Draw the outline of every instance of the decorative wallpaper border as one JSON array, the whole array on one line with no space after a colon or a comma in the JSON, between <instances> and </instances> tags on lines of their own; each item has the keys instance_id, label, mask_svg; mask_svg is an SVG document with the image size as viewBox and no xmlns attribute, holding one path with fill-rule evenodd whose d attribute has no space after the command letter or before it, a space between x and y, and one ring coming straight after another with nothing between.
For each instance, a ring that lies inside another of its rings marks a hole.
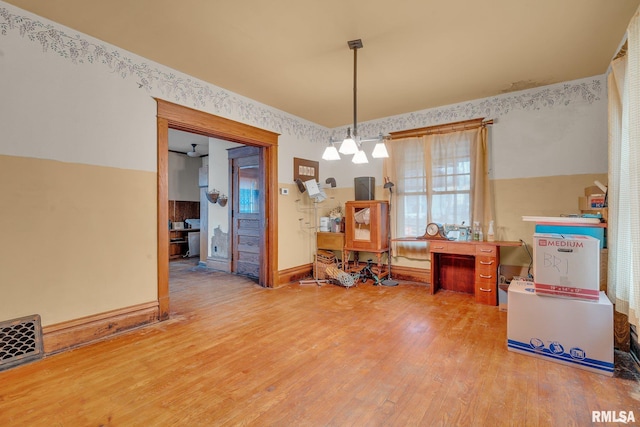
<instances>
[{"instance_id":1,"label":"decorative wallpaper border","mask_svg":"<svg viewBox=\"0 0 640 427\"><path fill-rule=\"evenodd\" d=\"M361 135L376 135L380 133L385 133L479 118L495 119L505 116L514 111L531 111L564 107L574 104L591 104L601 99L603 87L602 78L595 77L536 88L457 104L414 112L359 124L358 128ZM340 134L346 133L346 126L340 130ZM334 129L333 134L338 130Z\"/></svg>"},{"instance_id":2,"label":"decorative wallpaper border","mask_svg":"<svg viewBox=\"0 0 640 427\"><path fill-rule=\"evenodd\" d=\"M340 137L346 133L346 126L331 130L304 120L210 84L201 81L165 67L143 61L137 56L128 56L116 48L108 47L83 34L68 35L63 29L30 17L13 13L5 7L0 7L0 35L7 36L11 33L16 33L32 42L40 44L44 52L51 51L75 64L103 64L110 72L119 74L122 79L131 80L140 88L153 96L235 120L265 129L315 143L326 143L330 137ZM360 135L373 135L483 117L495 119L515 111L531 111L580 103L592 103L601 99L602 89L602 78L593 78L559 84L441 107L404 114L358 124Z\"/></svg>"},{"instance_id":3,"label":"decorative wallpaper border","mask_svg":"<svg viewBox=\"0 0 640 427\"><path fill-rule=\"evenodd\" d=\"M7 36L13 33L41 46L44 53L51 52L76 64L100 64L107 68L109 72L116 73L123 79L133 81L141 89L153 96L197 109L202 109L214 114L282 134L287 134L300 139L328 141L329 135L328 129L299 118L181 73L151 62L144 62L140 57L101 43L86 35L78 33L73 35L67 33L65 29L27 16L14 13L4 7L0 7L0 36Z\"/></svg>"}]
</instances>

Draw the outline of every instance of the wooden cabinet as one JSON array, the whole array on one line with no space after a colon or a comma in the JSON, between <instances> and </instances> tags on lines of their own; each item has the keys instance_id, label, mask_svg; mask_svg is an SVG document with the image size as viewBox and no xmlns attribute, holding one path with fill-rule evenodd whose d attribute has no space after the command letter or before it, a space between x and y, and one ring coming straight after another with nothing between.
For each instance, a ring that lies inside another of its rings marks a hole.
<instances>
[{"instance_id":1,"label":"wooden cabinet","mask_svg":"<svg viewBox=\"0 0 640 427\"><path fill-rule=\"evenodd\" d=\"M186 255L193 256L193 254L190 254L189 233L198 233L201 231L198 229L170 229L170 240L169 253L170 259L173 259L186 256Z\"/></svg>"},{"instance_id":2,"label":"wooden cabinet","mask_svg":"<svg viewBox=\"0 0 640 427\"><path fill-rule=\"evenodd\" d=\"M389 203L386 201L352 201L346 202L345 209L345 247L351 250L366 251L372 252L388 250L388 229Z\"/></svg>"},{"instance_id":3,"label":"wooden cabinet","mask_svg":"<svg viewBox=\"0 0 640 427\"><path fill-rule=\"evenodd\" d=\"M358 251L374 253L377 261L373 271L379 280L389 274L388 269L382 262L382 254L389 252L389 203L385 201L369 200L371 201L351 201L345 203L345 239L343 257L343 263L346 271L350 270L349 262L351 252L354 252L354 262L353 269L360 269Z\"/></svg>"},{"instance_id":4,"label":"wooden cabinet","mask_svg":"<svg viewBox=\"0 0 640 427\"><path fill-rule=\"evenodd\" d=\"M169 200L168 204L169 224L169 255L170 259L178 258L188 254L189 250L189 239L188 234L192 232L199 232L199 229L194 229L186 228L185 219L195 219L200 218L200 203L192 201L183 201ZM183 228L177 229L172 227L174 223L182 223Z\"/></svg>"}]
</instances>

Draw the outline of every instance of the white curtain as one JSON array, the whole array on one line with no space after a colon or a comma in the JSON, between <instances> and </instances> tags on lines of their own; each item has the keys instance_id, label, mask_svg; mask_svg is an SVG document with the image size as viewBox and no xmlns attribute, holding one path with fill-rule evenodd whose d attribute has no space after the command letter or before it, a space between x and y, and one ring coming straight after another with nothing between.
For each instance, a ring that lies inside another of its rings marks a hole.
<instances>
[{"instance_id":1,"label":"white curtain","mask_svg":"<svg viewBox=\"0 0 640 427\"><path fill-rule=\"evenodd\" d=\"M485 228L492 216L487 163L487 132L485 127L479 127L474 129L395 140L389 144L389 158L385 160L383 169L385 176L395 183L395 192L391 207L392 237L422 237L429 222L437 222L445 224L471 224L473 220L480 222ZM417 259L428 259L428 254L423 243L404 243L392 245L393 255Z\"/></svg>"},{"instance_id":2,"label":"white curtain","mask_svg":"<svg viewBox=\"0 0 640 427\"><path fill-rule=\"evenodd\" d=\"M628 50L626 56L613 60L608 78L609 114L609 156L608 201L609 212L608 229L608 242L609 252L607 292L617 311L627 315L631 324L640 327L640 24L638 10L629 25L627 36Z\"/></svg>"}]
</instances>

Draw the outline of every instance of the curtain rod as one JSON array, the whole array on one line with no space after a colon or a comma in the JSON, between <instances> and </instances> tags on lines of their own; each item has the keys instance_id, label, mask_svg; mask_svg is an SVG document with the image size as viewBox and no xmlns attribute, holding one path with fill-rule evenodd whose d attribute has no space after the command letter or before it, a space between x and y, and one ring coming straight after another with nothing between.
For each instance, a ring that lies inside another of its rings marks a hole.
<instances>
[{"instance_id":1,"label":"curtain rod","mask_svg":"<svg viewBox=\"0 0 640 427\"><path fill-rule=\"evenodd\" d=\"M440 134L473 129L494 124L494 119L485 120L483 117L478 119L475 119L427 127L395 132L390 132L389 140L411 137L416 137L434 134Z\"/></svg>"}]
</instances>

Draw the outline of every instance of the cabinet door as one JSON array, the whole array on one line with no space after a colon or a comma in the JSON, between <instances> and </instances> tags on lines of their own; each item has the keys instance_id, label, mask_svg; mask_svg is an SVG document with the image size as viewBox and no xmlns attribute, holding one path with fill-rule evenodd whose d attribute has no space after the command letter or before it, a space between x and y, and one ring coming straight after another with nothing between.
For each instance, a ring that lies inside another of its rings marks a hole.
<instances>
[{"instance_id":1,"label":"cabinet door","mask_svg":"<svg viewBox=\"0 0 640 427\"><path fill-rule=\"evenodd\" d=\"M384 201L355 201L351 202L347 202L345 216L346 223L345 228L345 246L351 249L358 250L380 251L388 249L388 202Z\"/></svg>"}]
</instances>

